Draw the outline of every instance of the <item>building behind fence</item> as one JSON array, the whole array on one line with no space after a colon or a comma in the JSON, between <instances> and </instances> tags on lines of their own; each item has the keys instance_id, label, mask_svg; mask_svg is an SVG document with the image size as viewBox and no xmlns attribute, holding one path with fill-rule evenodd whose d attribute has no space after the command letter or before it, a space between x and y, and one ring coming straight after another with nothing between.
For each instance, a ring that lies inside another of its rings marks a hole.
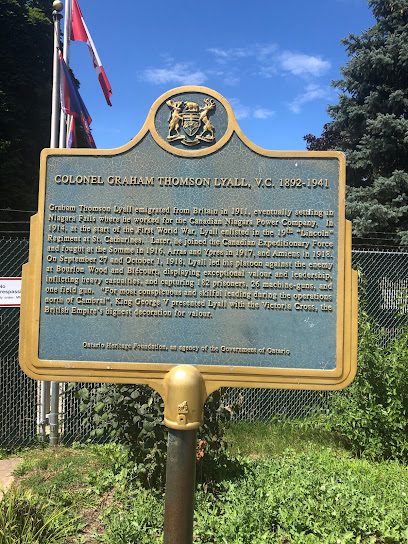
<instances>
[{"instance_id":1,"label":"building behind fence","mask_svg":"<svg viewBox=\"0 0 408 544\"><path fill-rule=\"evenodd\" d=\"M39 383L27 377L21 370L18 362L19 308L0 308L0 447L7 448L31 445L37 441L38 425ZM385 331L384 341L392 339L401 329L404 317L408 311L407 298L401 300L401 293L406 293L408 286L408 252L364 251L353 251L353 266L360 271L360 289L364 291L367 311ZM240 419L252 421L257 420L268 421L274 416L294 418L307 416L316 406L326 406L331 392L257 389L238 389L230 388L225 391L230 403L241 402ZM86 414L81 413L79 402L76 397L76 392L83 386L94 388L98 385L84 384L61 384L60 420L62 442L85 441L89 436L90 428L84 424ZM21 277L21 267L28 259L28 240L0 238L0 277Z\"/></svg>"}]
</instances>

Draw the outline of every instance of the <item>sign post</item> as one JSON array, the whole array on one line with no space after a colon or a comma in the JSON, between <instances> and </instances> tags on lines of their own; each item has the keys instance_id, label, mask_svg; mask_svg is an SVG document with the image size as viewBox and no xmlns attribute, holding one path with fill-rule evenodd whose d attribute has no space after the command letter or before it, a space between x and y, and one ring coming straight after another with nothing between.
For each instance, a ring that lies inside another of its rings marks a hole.
<instances>
[{"instance_id":1,"label":"sign post","mask_svg":"<svg viewBox=\"0 0 408 544\"><path fill-rule=\"evenodd\" d=\"M167 392L164 419L166 425L169 429L166 471L166 488L164 522L164 544L192 544L194 507L196 464L197 430L203 423L203 406L206 398L204 381L199 371L191 365L179 365L171 369L165 377L165 388Z\"/></svg>"},{"instance_id":2,"label":"sign post","mask_svg":"<svg viewBox=\"0 0 408 544\"><path fill-rule=\"evenodd\" d=\"M127 145L113 150L46 149L41 156L39 213L32 219L29 262L23 268L20 362L26 373L39 380L148 384L162 395L165 405L165 425L176 431L193 431L201 425L203 404L207 396L221 386L330 390L347 386L355 376L357 353L357 275L351 268L351 224L345 220L345 158L340 152L274 152L257 147L242 134L228 101L209 88L190 86L168 91L155 102L140 133Z\"/></svg>"}]
</instances>

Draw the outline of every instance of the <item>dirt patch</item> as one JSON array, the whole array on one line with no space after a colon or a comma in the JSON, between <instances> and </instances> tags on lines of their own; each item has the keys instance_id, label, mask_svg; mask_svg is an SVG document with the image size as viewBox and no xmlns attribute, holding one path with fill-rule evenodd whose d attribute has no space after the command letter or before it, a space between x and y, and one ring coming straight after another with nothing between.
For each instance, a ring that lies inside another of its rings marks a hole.
<instances>
[{"instance_id":1,"label":"dirt patch","mask_svg":"<svg viewBox=\"0 0 408 544\"><path fill-rule=\"evenodd\" d=\"M92 507L81 508L78 513L82 523L85 525L80 531L81 542L88 544L95 544L101 541L94 536L96 535L101 536L104 532L104 525L101 519L104 509L111 504L114 493L110 492L105 494L98 506ZM67 544L72 544L79 535L77 537L73 537L67 540Z\"/></svg>"},{"instance_id":2,"label":"dirt patch","mask_svg":"<svg viewBox=\"0 0 408 544\"><path fill-rule=\"evenodd\" d=\"M22 458L10 458L8 459L0 460L0 501L3 497L3 493L7 491L12 483L14 479L12 473L18 465L22 462Z\"/></svg>"}]
</instances>

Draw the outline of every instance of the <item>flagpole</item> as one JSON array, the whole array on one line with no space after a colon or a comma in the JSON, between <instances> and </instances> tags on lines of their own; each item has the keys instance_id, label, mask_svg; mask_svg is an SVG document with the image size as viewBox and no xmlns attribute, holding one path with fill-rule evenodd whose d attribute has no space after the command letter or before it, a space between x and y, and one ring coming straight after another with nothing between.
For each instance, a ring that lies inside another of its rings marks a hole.
<instances>
[{"instance_id":1,"label":"flagpole","mask_svg":"<svg viewBox=\"0 0 408 544\"><path fill-rule=\"evenodd\" d=\"M65 0L64 21L63 49L63 57L66 64L69 69L69 52L70 38L69 34L70 30L71 0ZM68 122L69 116L65 112L61 110L59 139L59 148L67 148L67 142Z\"/></svg>"},{"instance_id":2,"label":"flagpole","mask_svg":"<svg viewBox=\"0 0 408 544\"><path fill-rule=\"evenodd\" d=\"M50 148L57 148L59 143L60 113L60 60L59 55L60 33L60 21L62 18L61 12L63 8L63 3L59 0L54 0L53 5L54 42L53 63L53 76L52 99L51 130L51 137ZM51 384L51 403L49 416L50 434L50 445L56 445L58 442L58 428L59 406L59 383L53 381Z\"/></svg>"},{"instance_id":3,"label":"flagpole","mask_svg":"<svg viewBox=\"0 0 408 544\"><path fill-rule=\"evenodd\" d=\"M60 32L60 21L62 17L60 13L64 7L60 0L55 0L53 3L54 45L53 64L53 75L52 98L51 129L51 133L50 148L57 148L59 143L59 129L60 99L59 95L60 79L60 63L59 54Z\"/></svg>"}]
</instances>

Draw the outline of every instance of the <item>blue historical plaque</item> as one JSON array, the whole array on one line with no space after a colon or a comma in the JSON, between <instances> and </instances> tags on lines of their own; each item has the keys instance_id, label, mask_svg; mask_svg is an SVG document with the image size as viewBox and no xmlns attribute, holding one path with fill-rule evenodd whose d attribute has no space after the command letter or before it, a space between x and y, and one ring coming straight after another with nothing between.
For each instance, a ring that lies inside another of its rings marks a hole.
<instances>
[{"instance_id":1,"label":"blue historical plaque","mask_svg":"<svg viewBox=\"0 0 408 544\"><path fill-rule=\"evenodd\" d=\"M201 87L183 87L167 93L155 102L139 135L126 146L113 150L45 150L42 155L39 213L32 227L29 263L25 272L25 310L22 320L27 370L37 376L51 373L68 380L123 381L148 381L178 364L199 366L206 378L227 385L235 383L279 387L337 388L346 385L354 375L355 346L352 340L355 280L347 256L351 249L344 214L344 155L334 152L274 152L258 148L241 133L228 103L217 92Z\"/></svg>"}]
</instances>

